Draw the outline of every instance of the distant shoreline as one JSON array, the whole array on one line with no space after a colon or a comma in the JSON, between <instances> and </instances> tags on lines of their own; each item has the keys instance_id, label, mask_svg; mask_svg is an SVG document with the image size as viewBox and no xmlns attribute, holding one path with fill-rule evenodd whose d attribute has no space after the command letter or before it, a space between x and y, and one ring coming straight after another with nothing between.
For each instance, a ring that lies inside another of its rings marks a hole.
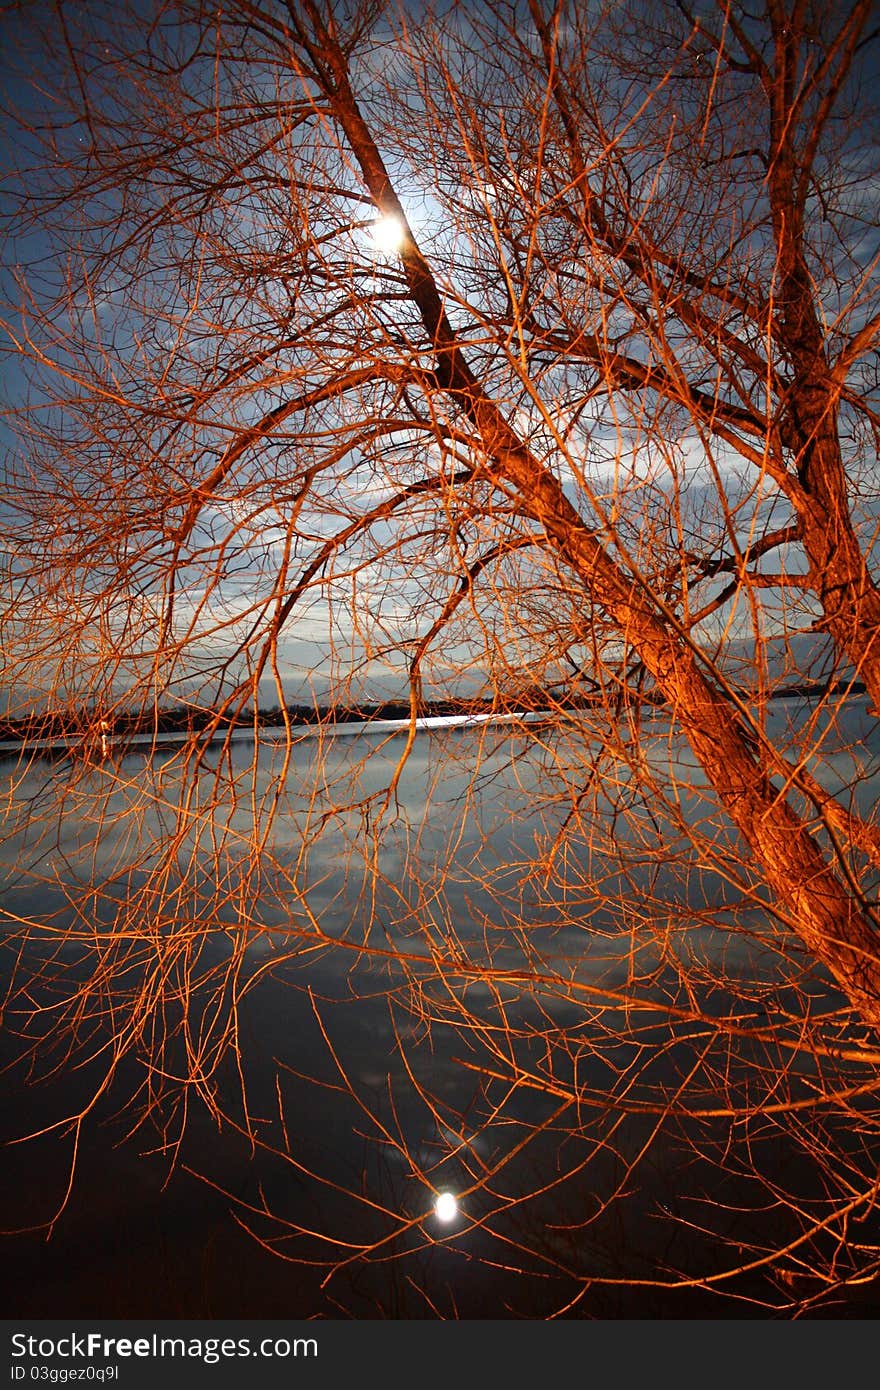
<instances>
[{"instance_id":1,"label":"distant shoreline","mask_svg":"<svg viewBox=\"0 0 880 1390\"><path fill-rule=\"evenodd\" d=\"M202 729L141 732L118 735L96 733L72 734L58 738L5 740L0 743L0 758L9 758L23 753L73 755L97 761L142 750L167 751L184 746L191 739L205 738L205 745L252 742L255 736L254 724L240 724L213 729ZM290 724L290 734L294 742L317 739L404 733L410 728L411 718L315 722L306 724ZM416 717L416 732L444 729L461 729L508 724L542 725L554 721L558 716L552 712L520 712ZM259 724L256 732L272 744L286 741L287 727L282 724Z\"/></svg>"},{"instance_id":2,"label":"distant shoreline","mask_svg":"<svg viewBox=\"0 0 880 1390\"><path fill-rule=\"evenodd\" d=\"M268 743L285 741L289 732L295 740L401 733L411 728L412 714L401 701L336 709L288 705L286 713L277 707L234 721L192 720L193 710L171 711L145 728L143 720L86 718L64 728L57 719L0 720L0 755L4 760L22 753L72 755L96 761L139 750L170 751L202 736L204 745L249 741L262 734ZM576 716L600 709L608 702L584 698L527 708L490 708L486 704L441 702L426 705L415 721L416 731L516 724L548 725L567 715ZM841 683L805 683L781 687L767 697L772 701L795 698L808 699L840 692L855 696L866 694L863 682ZM644 697L645 712L662 712L666 702ZM737 691L744 698L750 698L750 691Z\"/></svg>"},{"instance_id":3,"label":"distant shoreline","mask_svg":"<svg viewBox=\"0 0 880 1390\"><path fill-rule=\"evenodd\" d=\"M412 715L409 703L401 699L342 706L329 706L292 704L243 711L233 719L218 711L181 706L134 714L87 709L0 719L0 744L54 741L60 743L104 736L117 740L144 735L150 737L173 734L195 735L209 732L217 736L251 733L254 728L338 729L352 724L367 725L396 722L409 726ZM598 707L598 698L580 697L557 700L546 692L534 692L516 699L497 701L448 699L424 702L417 711L417 724L425 726L425 721L479 722L514 718L562 709L576 712Z\"/></svg>"}]
</instances>

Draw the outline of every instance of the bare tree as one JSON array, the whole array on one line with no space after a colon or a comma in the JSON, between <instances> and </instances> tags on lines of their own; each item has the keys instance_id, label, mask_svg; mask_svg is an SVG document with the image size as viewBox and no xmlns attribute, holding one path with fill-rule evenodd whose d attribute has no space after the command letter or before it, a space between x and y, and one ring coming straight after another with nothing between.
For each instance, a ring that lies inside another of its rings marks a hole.
<instances>
[{"instance_id":1,"label":"bare tree","mask_svg":"<svg viewBox=\"0 0 880 1390\"><path fill-rule=\"evenodd\" d=\"M28 387L8 465L4 648L11 700L45 709L48 728L132 724L157 731L170 700L190 705L192 734L152 779L86 759L41 783L38 762L10 779L11 857L50 893L56 917L13 903L17 1008L56 988L57 1030L100 1059L92 1106L133 1054L145 1068L139 1113L158 1122L170 1152L182 1141L190 1095L300 1172L279 1075L277 1133L255 1124L240 1040L243 1000L323 953L389 972L384 987L405 1083L461 1164L474 1224L563 1282L566 1308L605 1282L720 1288L784 1308L811 1306L875 1275L878 971L875 889L880 858L870 737L880 698L880 599L872 571L877 512L876 10L870 3L735 7L455 4L426 7L236 0L221 9L183 0L153 13L57 14L51 88L20 114L22 169L11 190L6 347ZM321 652L321 702L333 708L389 678L408 691L410 726L389 778L373 786L370 758L306 757L289 713L292 664L311 640ZM676 1250L638 1270L609 1271L577 1234L621 1208L674 1135L700 1175L700 1214L663 1208L670 1229L714 1234L698 1265ZM358 1234L310 1232L266 1203L249 1214L260 1239L333 1270L421 1249L425 1219L351 1186ZM419 817L408 817L420 717L436 695L465 690L507 710L538 702L543 722L476 739L462 769L444 745ZM337 1087L361 1113L375 1148L436 1187L392 1105L366 1097L312 1001ZM451 1112L424 1072L420 1039L460 1038L474 1081L474 1113ZM547 1243L548 1205L603 1172L597 1209ZM729 1221L716 1174L741 1170L751 1208L784 1211L780 1230ZM283 726L271 765L235 737L272 700ZM810 1170L786 1185L760 1159L782 1133ZM461 791L454 833L435 840L440 768ZM493 868L505 806L538 819ZM482 1155L477 1140L505 1122L518 1137ZM509 1119L523 1095L549 1110ZM790 719L777 698L787 688L803 699ZM76 858L62 827L77 812ZM347 933L329 924L359 902ZM75 940L91 964L64 965Z\"/></svg>"}]
</instances>

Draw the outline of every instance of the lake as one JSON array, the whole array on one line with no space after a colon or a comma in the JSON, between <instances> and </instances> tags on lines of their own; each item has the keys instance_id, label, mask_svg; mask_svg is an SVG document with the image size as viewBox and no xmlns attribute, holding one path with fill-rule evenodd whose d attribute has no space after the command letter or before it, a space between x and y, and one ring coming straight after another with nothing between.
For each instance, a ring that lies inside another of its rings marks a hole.
<instances>
[{"instance_id":1,"label":"lake","mask_svg":"<svg viewBox=\"0 0 880 1390\"><path fill-rule=\"evenodd\" d=\"M176 747L120 750L95 766L47 755L1 764L6 810L2 907L7 930L3 1139L2 1166L4 1245L14 1280L8 1317L760 1317L776 1309L870 1317L877 1306L870 1281L851 1288L852 1272L870 1268L880 1231L871 1200L880 1159L875 1052L839 1019L840 999L768 914L764 894L739 863L734 835L709 808L689 756L657 716L613 734L584 716L553 729L540 721L425 728L410 743L398 727L304 734L289 745L277 729L204 751L198 768ZM871 808L880 743L861 703L810 731L824 742L823 778ZM796 745L812 713L780 700L770 716L770 737ZM433 1212L438 1192L456 1194L459 1214L445 1226Z\"/></svg>"}]
</instances>

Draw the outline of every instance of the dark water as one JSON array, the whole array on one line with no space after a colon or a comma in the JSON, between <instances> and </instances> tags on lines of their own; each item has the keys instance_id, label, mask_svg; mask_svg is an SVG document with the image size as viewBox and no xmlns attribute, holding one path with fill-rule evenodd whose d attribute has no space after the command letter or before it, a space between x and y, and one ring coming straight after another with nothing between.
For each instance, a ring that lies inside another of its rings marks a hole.
<instances>
[{"instance_id":1,"label":"dark water","mask_svg":"<svg viewBox=\"0 0 880 1390\"><path fill-rule=\"evenodd\" d=\"M181 777L172 755L130 755L76 778L64 759L9 772L11 833L3 905L11 942L21 918L41 924L28 943L4 1009L4 1140L47 1132L2 1150L2 1209L9 1317L698 1317L818 1314L873 1316L878 1302L870 1279L851 1288L840 1281L869 1268L880 1229L867 1198L880 1160L872 1066L814 1057L754 1028L777 1020L798 985L829 1018L841 1001L786 948L759 905L724 873L733 837L711 825L719 873L695 872L681 829L701 816L700 794L678 793L682 822L617 759L591 780L582 729L565 736L509 729L420 733L386 805L403 738L368 736L297 746L288 768L279 745L209 757L188 822L177 818ZM874 754L865 735L852 751L840 733L829 775L871 797ZM674 787L685 756L658 730L647 745L659 789ZM460 1216L447 1228L432 1213L440 1189L460 1196ZM133 1034L129 996L149 999L147 1030ZM739 1012L748 1027L716 1035L707 1020ZM813 1107L811 1097L835 1085L847 1098ZM249 833L254 819L263 834L256 877ZM164 862L165 916L151 887ZM162 961L163 1003L150 991Z\"/></svg>"}]
</instances>

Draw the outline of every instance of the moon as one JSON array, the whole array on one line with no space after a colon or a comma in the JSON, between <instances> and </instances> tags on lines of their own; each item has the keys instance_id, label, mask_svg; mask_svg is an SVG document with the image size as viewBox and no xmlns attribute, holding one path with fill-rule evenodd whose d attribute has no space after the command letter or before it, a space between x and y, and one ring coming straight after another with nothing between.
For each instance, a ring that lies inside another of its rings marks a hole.
<instances>
[{"instance_id":1,"label":"moon","mask_svg":"<svg viewBox=\"0 0 880 1390\"><path fill-rule=\"evenodd\" d=\"M454 1195L448 1191L443 1191L437 1195L434 1205L435 1214L438 1220L445 1224L454 1220L458 1212L458 1204Z\"/></svg>"},{"instance_id":2,"label":"moon","mask_svg":"<svg viewBox=\"0 0 880 1390\"><path fill-rule=\"evenodd\" d=\"M405 231L404 227L400 219L392 215L382 215L375 220L371 227L371 232L374 249L379 253L385 255L392 255L398 253L403 243Z\"/></svg>"}]
</instances>

